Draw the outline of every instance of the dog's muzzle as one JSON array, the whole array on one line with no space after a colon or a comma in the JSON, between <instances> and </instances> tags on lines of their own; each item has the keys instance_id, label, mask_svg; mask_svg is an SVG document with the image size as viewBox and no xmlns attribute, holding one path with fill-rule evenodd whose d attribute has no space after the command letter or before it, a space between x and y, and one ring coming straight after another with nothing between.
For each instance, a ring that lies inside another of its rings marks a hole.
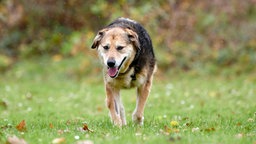
<instances>
[{"instance_id":1,"label":"dog's muzzle","mask_svg":"<svg viewBox=\"0 0 256 144\"><path fill-rule=\"evenodd\" d=\"M116 78L118 75L120 69L126 59L126 57L124 57L124 58L119 66L114 66L116 65L116 61L114 59L110 59L107 61L108 71L107 71L109 76L112 78Z\"/></svg>"}]
</instances>

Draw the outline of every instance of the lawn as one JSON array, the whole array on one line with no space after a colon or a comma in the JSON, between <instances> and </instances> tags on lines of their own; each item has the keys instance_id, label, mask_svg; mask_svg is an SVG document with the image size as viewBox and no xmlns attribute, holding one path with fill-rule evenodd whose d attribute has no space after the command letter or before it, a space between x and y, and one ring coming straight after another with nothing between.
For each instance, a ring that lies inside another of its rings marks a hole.
<instances>
[{"instance_id":1,"label":"lawn","mask_svg":"<svg viewBox=\"0 0 256 144\"><path fill-rule=\"evenodd\" d=\"M9 70L0 75L0 143L6 143L8 137L14 135L28 143L40 143L44 144L58 141L55 143L75 143L88 140L96 144L101 143L140 143L189 143L236 144L256 144L256 81L255 74L232 74L232 71L224 75L217 75L186 73L172 73L167 75L159 74L155 78L152 90L145 109L145 121L143 126L134 125L131 120L131 114L135 106L136 97L134 90L126 90L121 93L126 110L128 125L121 128L116 127L111 124L105 104L105 96L101 74L98 69L99 63L94 68L90 64L86 64L81 68L81 58L70 58L61 60L45 57L20 61ZM20 123L25 121L25 126ZM89 74L88 71L96 71ZM59 141L55 139L60 137Z\"/></svg>"}]
</instances>

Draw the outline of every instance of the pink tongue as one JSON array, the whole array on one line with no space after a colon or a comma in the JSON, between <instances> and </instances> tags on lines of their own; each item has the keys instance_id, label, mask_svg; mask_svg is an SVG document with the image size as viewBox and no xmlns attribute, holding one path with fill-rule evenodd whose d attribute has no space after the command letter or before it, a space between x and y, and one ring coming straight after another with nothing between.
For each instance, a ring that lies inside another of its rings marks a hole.
<instances>
[{"instance_id":1,"label":"pink tongue","mask_svg":"<svg viewBox=\"0 0 256 144\"><path fill-rule=\"evenodd\" d=\"M108 70L108 74L110 77L114 77L117 73L118 72L118 68L116 67L112 67L114 68L109 68Z\"/></svg>"}]
</instances>

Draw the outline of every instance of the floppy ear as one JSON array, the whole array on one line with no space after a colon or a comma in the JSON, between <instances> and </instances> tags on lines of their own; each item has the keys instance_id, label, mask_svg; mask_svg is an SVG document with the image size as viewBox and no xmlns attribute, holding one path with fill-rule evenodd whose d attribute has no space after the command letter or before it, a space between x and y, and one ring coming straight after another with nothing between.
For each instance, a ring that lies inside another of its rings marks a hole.
<instances>
[{"instance_id":1,"label":"floppy ear","mask_svg":"<svg viewBox=\"0 0 256 144\"><path fill-rule=\"evenodd\" d=\"M100 31L99 31L95 38L94 37L93 43L91 47L93 49L97 48L100 42L104 35L104 32L108 29L104 29Z\"/></svg>"},{"instance_id":2,"label":"floppy ear","mask_svg":"<svg viewBox=\"0 0 256 144\"><path fill-rule=\"evenodd\" d=\"M139 39L137 33L128 28L129 29L125 29L128 34L128 37L129 39L133 44L137 49L138 47L138 50L142 49L140 47Z\"/></svg>"}]
</instances>

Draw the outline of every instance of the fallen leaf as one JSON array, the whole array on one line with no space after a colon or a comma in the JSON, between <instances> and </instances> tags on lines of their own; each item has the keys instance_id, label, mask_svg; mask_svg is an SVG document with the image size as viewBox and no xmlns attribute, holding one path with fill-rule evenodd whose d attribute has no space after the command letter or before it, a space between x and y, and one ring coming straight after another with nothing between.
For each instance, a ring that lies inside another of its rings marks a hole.
<instances>
[{"instance_id":1,"label":"fallen leaf","mask_svg":"<svg viewBox=\"0 0 256 144\"><path fill-rule=\"evenodd\" d=\"M165 135L169 135L170 134L166 132L162 129L159 130L160 133Z\"/></svg>"},{"instance_id":2,"label":"fallen leaf","mask_svg":"<svg viewBox=\"0 0 256 144\"><path fill-rule=\"evenodd\" d=\"M65 133L69 133L70 132L69 129L66 129L64 130L61 129L56 132L60 135Z\"/></svg>"},{"instance_id":3,"label":"fallen leaf","mask_svg":"<svg viewBox=\"0 0 256 144\"><path fill-rule=\"evenodd\" d=\"M175 128L171 128L165 125L164 127L164 131L160 130L162 131L159 131L166 135L169 135L171 133L178 133L181 131L179 129Z\"/></svg>"},{"instance_id":4,"label":"fallen leaf","mask_svg":"<svg viewBox=\"0 0 256 144\"><path fill-rule=\"evenodd\" d=\"M6 101L0 101L0 106L4 108L5 109L7 109L8 105Z\"/></svg>"},{"instance_id":5,"label":"fallen leaf","mask_svg":"<svg viewBox=\"0 0 256 144\"><path fill-rule=\"evenodd\" d=\"M169 134L171 132L171 128L169 128L169 127L165 125L164 128L164 132Z\"/></svg>"},{"instance_id":6,"label":"fallen leaf","mask_svg":"<svg viewBox=\"0 0 256 144\"><path fill-rule=\"evenodd\" d=\"M212 92L209 92L209 96L215 98L213 97L217 97L219 95L218 92L214 91L210 91Z\"/></svg>"},{"instance_id":7,"label":"fallen leaf","mask_svg":"<svg viewBox=\"0 0 256 144\"><path fill-rule=\"evenodd\" d=\"M242 125L239 121L236 125L237 126L241 126Z\"/></svg>"},{"instance_id":8,"label":"fallen leaf","mask_svg":"<svg viewBox=\"0 0 256 144\"><path fill-rule=\"evenodd\" d=\"M49 126L51 129L54 128L53 124L51 123L50 122Z\"/></svg>"},{"instance_id":9,"label":"fallen leaf","mask_svg":"<svg viewBox=\"0 0 256 144\"><path fill-rule=\"evenodd\" d=\"M31 100L32 100L33 97L31 93L29 92L25 95L26 97L26 99Z\"/></svg>"},{"instance_id":10,"label":"fallen leaf","mask_svg":"<svg viewBox=\"0 0 256 144\"><path fill-rule=\"evenodd\" d=\"M184 123L186 124L184 125L188 127L192 125L192 122L187 122L188 123Z\"/></svg>"},{"instance_id":11,"label":"fallen leaf","mask_svg":"<svg viewBox=\"0 0 256 144\"><path fill-rule=\"evenodd\" d=\"M213 127L211 128L207 128L203 131L210 132L215 131L215 128Z\"/></svg>"},{"instance_id":12,"label":"fallen leaf","mask_svg":"<svg viewBox=\"0 0 256 144\"><path fill-rule=\"evenodd\" d=\"M10 136L12 137L8 137L7 140L6 144L27 144L27 143L24 139L20 139L16 136Z\"/></svg>"},{"instance_id":13,"label":"fallen leaf","mask_svg":"<svg viewBox=\"0 0 256 144\"><path fill-rule=\"evenodd\" d=\"M62 138L56 138L52 140L52 143L55 144L61 144L65 143L65 138L61 137Z\"/></svg>"},{"instance_id":14,"label":"fallen leaf","mask_svg":"<svg viewBox=\"0 0 256 144\"><path fill-rule=\"evenodd\" d=\"M52 59L54 62L58 62L62 60L63 58L63 56L59 54L57 54L53 56Z\"/></svg>"},{"instance_id":15,"label":"fallen leaf","mask_svg":"<svg viewBox=\"0 0 256 144\"><path fill-rule=\"evenodd\" d=\"M249 122L254 122L254 119L252 118L250 118L246 121Z\"/></svg>"},{"instance_id":16,"label":"fallen leaf","mask_svg":"<svg viewBox=\"0 0 256 144\"><path fill-rule=\"evenodd\" d=\"M174 128L173 127L172 132L176 133L179 133L181 131L179 129Z\"/></svg>"},{"instance_id":17,"label":"fallen leaf","mask_svg":"<svg viewBox=\"0 0 256 144\"><path fill-rule=\"evenodd\" d=\"M198 132L200 130L197 126L196 128L192 128L192 132Z\"/></svg>"},{"instance_id":18,"label":"fallen leaf","mask_svg":"<svg viewBox=\"0 0 256 144\"><path fill-rule=\"evenodd\" d=\"M26 124L25 120L22 120L16 127L17 130L23 132L21 131L26 131Z\"/></svg>"},{"instance_id":19,"label":"fallen leaf","mask_svg":"<svg viewBox=\"0 0 256 144\"><path fill-rule=\"evenodd\" d=\"M103 110L104 109L100 106L98 106L97 109L98 112L102 112Z\"/></svg>"},{"instance_id":20,"label":"fallen leaf","mask_svg":"<svg viewBox=\"0 0 256 144\"><path fill-rule=\"evenodd\" d=\"M87 123L84 123L83 125L83 129L84 131L93 132L93 130L89 129Z\"/></svg>"},{"instance_id":21,"label":"fallen leaf","mask_svg":"<svg viewBox=\"0 0 256 144\"><path fill-rule=\"evenodd\" d=\"M56 132L60 135L62 135L64 132L64 130L59 130Z\"/></svg>"},{"instance_id":22,"label":"fallen leaf","mask_svg":"<svg viewBox=\"0 0 256 144\"><path fill-rule=\"evenodd\" d=\"M66 125L70 125L71 123L71 121L69 120L67 120Z\"/></svg>"},{"instance_id":23,"label":"fallen leaf","mask_svg":"<svg viewBox=\"0 0 256 144\"><path fill-rule=\"evenodd\" d=\"M77 143L75 144L93 144L93 141L89 140L85 140L83 141L77 141Z\"/></svg>"},{"instance_id":24,"label":"fallen leaf","mask_svg":"<svg viewBox=\"0 0 256 144\"><path fill-rule=\"evenodd\" d=\"M245 135L242 133L240 133L236 135L236 138L241 138Z\"/></svg>"}]
</instances>

